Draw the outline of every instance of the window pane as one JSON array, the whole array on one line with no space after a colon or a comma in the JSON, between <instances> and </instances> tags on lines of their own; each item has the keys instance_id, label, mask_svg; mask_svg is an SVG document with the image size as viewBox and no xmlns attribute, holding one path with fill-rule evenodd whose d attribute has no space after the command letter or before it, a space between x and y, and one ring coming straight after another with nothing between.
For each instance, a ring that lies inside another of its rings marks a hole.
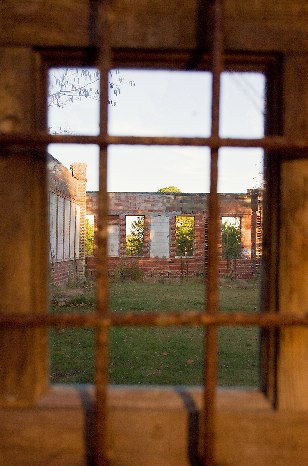
<instances>
[{"instance_id":1,"label":"window pane","mask_svg":"<svg viewBox=\"0 0 308 466\"><path fill-rule=\"evenodd\" d=\"M219 310L223 312L258 312L260 307L260 281L262 250L262 233L263 211L262 203L265 186L263 175L263 149L223 148L219 152L219 171L218 182L220 221L219 260ZM264 136L265 80L264 75L257 73L233 73L223 73L222 80L221 123L220 132L223 137L258 138ZM219 348L218 379L219 385L245 385L258 386L259 370L259 330L255 328L235 328L228 327L219 329Z\"/></svg>"},{"instance_id":2,"label":"window pane","mask_svg":"<svg viewBox=\"0 0 308 466\"><path fill-rule=\"evenodd\" d=\"M259 387L259 362L258 358L259 352L259 329L252 327L242 328L227 327L219 329L218 385L223 386L236 386Z\"/></svg>"},{"instance_id":3,"label":"window pane","mask_svg":"<svg viewBox=\"0 0 308 466\"><path fill-rule=\"evenodd\" d=\"M111 332L110 365L109 372L110 382L116 384L184 385L198 385L202 383L202 329L190 327L182 328L161 328L144 327L140 328L114 328Z\"/></svg>"},{"instance_id":4,"label":"window pane","mask_svg":"<svg viewBox=\"0 0 308 466\"><path fill-rule=\"evenodd\" d=\"M50 68L48 75L48 129L51 134L65 134L96 135L99 133L99 71L94 68Z\"/></svg>"},{"instance_id":5,"label":"window pane","mask_svg":"<svg viewBox=\"0 0 308 466\"><path fill-rule=\"evenodd\" d=\"M211 99L210 95L211 83L211 74L207 72L198 72L151 70L126 70L113 70L110 75L110 99L112 103L109 108L109 133L114 135L155 136L189 136L193 137L200 136L210 136L210 117Z\"/></svg>"},{"instance_id":6,"label":"window pane","mask_svg":"<svg viewBox=\"0 0 308 466\"><path fill-rule=\"evenodd\" d=\"M92 279L91 266L94 254L94 231L96 227L94 216L87 212L87 192L98 189L98 161L99 147L92 145L64 144L51 144L48 148L48 177L50 252L50 313L75 312L91 312L95 310L95 285ZM99 76L97 70L76 68L53 68L49 70L48 129L53 134L69 134L98 135L99 86ZM52 383L85 383L94 381L94 331L86 329L50 329L49 334L50 359L50 379Z\"/></svg>"},{"instance_id":7,"label":"window pane","mask_svg":"<svg viewBox=\"0 0 308 466\"><path fill-rule=\"evenodd\" d=\"M260 73L244 72L226 72L222 74L221 83L221 91L220 134L222 137L245 138L263 138L264 130L265 88L265 80L264 75Z\"/></svg>"},{"instance_id":8,"label":"window pane","mask_svg":"<svg viewBox=\"0 0 308 466\"><path fill-rule=\"evenodd\" d=\"M94 356L95 338L95 334L92 329L72 328L64 329L50 329L49 334L50 368L50 382L55 384L94 383L94 366L95 360ZM67 302L66 312L76 311L76 306L82 309L80 297L76 296L75 302L72 297L71 302Z\"/></svg>"}]
</instances>

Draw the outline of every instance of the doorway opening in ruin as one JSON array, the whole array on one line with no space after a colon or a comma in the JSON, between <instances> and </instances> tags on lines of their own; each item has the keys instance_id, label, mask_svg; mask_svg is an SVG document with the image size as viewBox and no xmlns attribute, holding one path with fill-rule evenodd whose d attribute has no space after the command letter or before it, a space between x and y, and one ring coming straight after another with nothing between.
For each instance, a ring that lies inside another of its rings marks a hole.
<instances>
[{"instance_id":1,"label":"doorway opening in ruin","mask_svg":"<svg viewBox=\"0 0 308 466\"><path fill-rule=\"evenodd\" d=\"M208 265L207 248L209 173L209 151L207 147L172 145L122 145L110 144L108 150L108 244L109 306L114 312L201 311L204 307L204 286ZM66 311L78 306L86 312L95 309L95 291L99 170L97 145L50 145L50 179L49 184L50 210L51 278L53 289L52 312ZM110 72L108 132L111 136L205 138L210 135L211 75L208 71L184 71L119 69ZM240 250L246 254L234 257L232 272L227 265L222 239L219 246L220 304L222 310L258 310L260 256L255 254L262 241L263 155L261 149L220 149L218 187L221 218L240 218L241 229L245 228ZM115 328L110 333L110 383L200 384L202 376L202 329L196 329L141 329ZM95 68L52 68L49 72L49 107L48 126L52 133L88 135L98 135L99 95L99 76ZM222 77L222 95L221 136L226 137L262 137L264 124L265 80L263 74L255 72L225 72ZM258 385L258 331L249 329L223 329L220 336L219 384L224 385ZM60 343L55 329L51 336L51 381L56 382L91 382L93 378L94 333L90 330L81 329L79 334L63 329ZM238 346L245 348L246 353L235 356Z\"/></svg>"}]
</instances>

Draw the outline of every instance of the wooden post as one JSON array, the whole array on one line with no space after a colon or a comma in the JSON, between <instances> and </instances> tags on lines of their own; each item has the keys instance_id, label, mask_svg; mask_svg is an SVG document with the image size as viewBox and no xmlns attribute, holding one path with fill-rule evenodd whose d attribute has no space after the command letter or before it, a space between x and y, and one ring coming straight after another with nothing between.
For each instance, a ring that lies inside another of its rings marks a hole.
<instances>
[{"instance_id":1,"label":"wooden post","mask_svg":"<svg viewBox=\"0 0 308 466\"><path fill-rule=\"evenodd\" d=\"M1 220L0 235L0 313L17 313L46 312L47 304L47 247L48 241L47 226L46 164L44 155L35 149L13 147L0 150L0 216ZM47 330L38 329L16 330L1 329L0 338L0 406L23 406L31 404L47 387ZM1 49L0 58L0 92L0 130L6 132L32 129L34 122L34 76L32 53L27 49Z\"/></svg>"},{"instance_id":2,"label":"wooden post","mask_svg":"<svg viewBox=\"0 0 308 466\"><path fill-rule=\"evenodd\" d=\"M307 284L308 276L308 194L307 190L308 170L308 158L303 158L299 160L291 160L282 162L281 171L280 229L279 289L280 313L306 314L308 310L308 288ZM308 410L308 328L287 328L280 331L280 341L277 378L277 404L280 409L293 410ZM291 138L307 137L308 129L308 94L307 81L308 67L306 57L294 56L286 59L284 80L285 134Z\"/></svg>"}]
</instances>

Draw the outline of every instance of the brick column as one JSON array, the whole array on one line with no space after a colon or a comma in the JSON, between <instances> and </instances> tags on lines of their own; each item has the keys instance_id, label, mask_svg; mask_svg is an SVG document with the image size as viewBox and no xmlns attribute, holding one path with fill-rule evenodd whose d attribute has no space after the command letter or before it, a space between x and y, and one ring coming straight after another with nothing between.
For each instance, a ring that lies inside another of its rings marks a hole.
<instances>
[{"instance_id":1,"label":"brick column","mask_svg":"<svg viewBox=\"0 0 308 466\"><path fill-rule=\"evenodd\" d=\"M195 214L194 217L194 256L198 257L203 257L204 255L204 230L205 218L203 213L201 214Z\"/></svg>"},{"instance_id":2,"label":"brick column","mask_svg":"<svg viewBox=\"0 0 308 466\"><path fill-rule=\"evenodd\" d=\"M149 215L145 215L144 218L144 237L143 256L146 257L150 257L150 234L151 224L150 217Z\"/></svg>"},{"instance_id":3,"label":"brick column","mask_svg":"<svg viewBox=\"0 0 308 466\"><path fill-rule=\"evenodd\" d=\"M171 218L170 216L170 225L169 242L170 258L174 259L176 254L176 218L174 214Z\"/></svg>"},{"instance_id":4,"label":"brick column","mask_svg":"<svg viewBox=\"0 0 308 466\"><path fill-rule=\"evenodd\" d=\"M245 215L241 215L241 220L240 224L241 228L241 259L248 259L252 258L252 213Z\"/></svg>"},{"instance_id":5,"label":"brick column","mask_svg":"<svg viewBox=\"0 0 308 466\"><path fill-rule=\"evenodd\" d=\"M73 163L70 168L74 177L78 180L77 197L77 202L80 206L80 220L79 243L79 253L78 268L77 273L80 278L85 278L85 227L86 205L86 181L87 183L86 174L86 163Z\"/></svg>"}]
</instances>

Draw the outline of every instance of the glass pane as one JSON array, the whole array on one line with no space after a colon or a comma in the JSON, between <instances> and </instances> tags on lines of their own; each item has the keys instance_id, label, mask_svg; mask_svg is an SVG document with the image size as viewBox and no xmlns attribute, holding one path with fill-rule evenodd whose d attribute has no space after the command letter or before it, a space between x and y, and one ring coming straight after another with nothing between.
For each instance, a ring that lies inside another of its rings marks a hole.
<instances>
[{"instance_id":1,"label":"glass pane","mask_svg":"<svg viewBox=\"0 0 308 466\"><path fill-rule=\"evenodd\" d=\"M113 328L110 337L110 366L109 371L110 383L119 384L184 385L198 385L202 383L202 342L203 338L202 329L190 327L180 328L159 328L144 327L140 328Z\"/></svg>"},{"instance_id":2,"label":"glass pane","mask_svg":"<svg viewBox=\"0 0 308 466\"><path fill-rule=\"evenodd\" d=\"M236 386L259 387L259 362L258 358L259 352L259 336L260 332L258 328L252 327L237 328L231 327L219 328L218 379L218 385L223 386Z\"/></svg>"},{"instance_id":3,"label":"glass pane","mask_svg":"<svg viewBox=\"0 0 308 466\"><path fill-rule=\"evenodd\" d=\"M174 136L185 137L210 136L210 117L211 99L210 94L211 74L207 72L198 72L151 70L126 70L113 70L110 75L110 99L113 104L109 108L109 133L113 135L154 136Z\"/></svg>"},{"instance_id":4,"label":"glass pane","mask_svg":"<svg viewBox=\"0 0 308 466\"><path fill-rule=\"evenodd\" d=\"M222 137L245 138L263 138L264 130L265 88L265 79L264 75L260 73L244 72L226 72L222 74L221 83L221 91L220 134Z\"/></svg>"},{"instance_id":5,"label":"glass pane","mask_svg":"<svg viewBox=\"0 0 308 466\"><path fill-rule=\"evenodd\" d=\"M193 148L170 146L120 146L110 146L108 153L108 192L150 192L155 193L160 189L166 187L177 188L183 193L205 193L209 192L209 150L205 148L191 147Z\"/></svg>"},{"instance_id":6,"label":"glass pane","mask_svg":"<svg viewBox=\"0 0 308 466\"><path fill-rule=\"evenodd\" d=\"M108 154L109 164L108 177L109 203L109 241L112 246L110 250L109 273L111 278L135 276L145 281L169 280L178 282L185 278L202 278L204 274L204 241L205 231L204 226L206 214L208 183L209 149L203 148L128 146L110 146ZM128 253L127 244L127 230L128 218L133 220L134 232L130 239L140 246L137 253ZM140 295L140 300L147 299ZM139 224L142 218L142 228Z\"/></svg>"},{"instance_id":7,"label":"glass pane","mask_svg":"<svg viewBox=\"0 0 308 466\"><path fill-rule=\"evenodd\" d=\"M51 134L66 134L95 135L99 134L99 71L94 68L50 68L48 75L48 129Z\"/></svg>"},{"instance_id":8,"label":"glass pane","mask_svg":"<svg viewBox=\"0 0 308 466\"><path fill-rule=\"evenodd\" d=\"M49 207L49 229L50 233L49 248L50 306L49 313L93 312L95 308L95 283L91 275L91 263L94 253L94 216L87 213L87 192L98 189L98 172L99 148L94 145L62 144L51 144L48 148L48 185ZM59 134L97 135L99 130L98 120L99 110L99 75L96 69L66 68L51 68L49 72L48 126L50 133ZM93 330L73 328L71 329L50 329L49 334L50 359L50 379L52 383L83 383L94 382L94 354L95 336Z\"/></svg>"},{"instance_id":9,"label":"glass pane","mask_svg":"<svg viewBox=\"0 0 308 466\"><path fill-rule=\"evenodd\" d=\"M238 148L222 148L219 152L219 172L218 183L220 218L219 259L219 309L223 312L244 312L253 313L260 311L260 281L262 250L263 199L265 186L263 175L263 150L252 148L248 149ZM263 75L258 73L232 73L223 73L222 83L221 135L226 137L255 138L264 137L264 112L265 102L264 98L265 80ZM218 380L220 385L258 385L259 371L259 330L255 328L234 328L228 327L219 329L219 349Z\"/></svg>"}]
</instances>

